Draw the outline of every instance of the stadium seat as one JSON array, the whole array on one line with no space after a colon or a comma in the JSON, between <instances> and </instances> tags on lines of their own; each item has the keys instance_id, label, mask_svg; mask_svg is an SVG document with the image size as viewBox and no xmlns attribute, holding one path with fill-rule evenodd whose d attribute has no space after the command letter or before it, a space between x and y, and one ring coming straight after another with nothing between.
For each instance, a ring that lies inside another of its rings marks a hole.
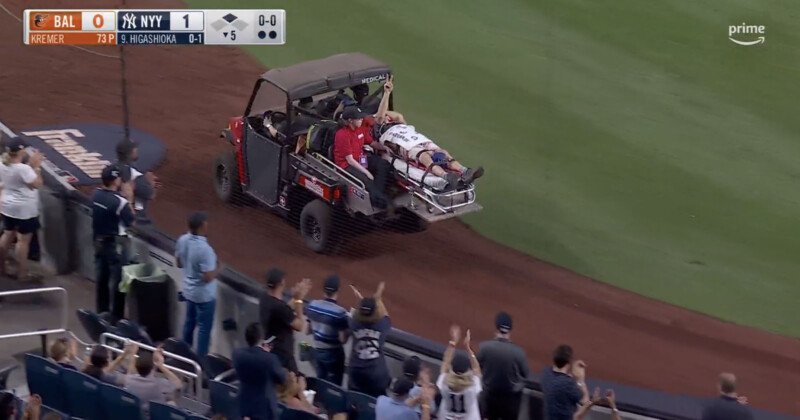
<instances>
[{"instance_id":1,"label":"stadium seat","mask_svg":"<svg viewBox=\"0 0 800 420\"><path fill-rule=\"evenodd\" d=\"M179 408L151 401L149 404L150 408L150 420L185 420L189 419L189 414Z\"/></svg>"},{"instance_id":2,"label":"stadium seat","mask_svg":"<svg viewBox=\"0 0 800 420\"><path fill-rule=\"evenodd\" d=\"M116 420L141 420L142 415L140 399L134 395L120 388L107 384L101 384L102 409L107 413L113 413L112 419Z\"/></svg>"},{"instance_id":3,"label":"stadium seat","mask_svg":"<svg viewBox=\"0 0 800 420\"><path fill-rule=\"evenodd\" d=\"M306 378L308 388L316 392L314 404L323 408L330 414L342 413L347 411L347 404L346 391L337 385L321 379L312 377Z\"/></svg>"},{"instance_id":4,"label":"stadium seat","mask_svg":"<svg viewBox=\"0 0 800 420\"><path fill-rule=\"evenodd\" d=\"M70 416L58 410L43 404L41 410L41 417L43 418L47 415L51 413L53 413L59 416L61 420L70 420Z\"/></svg>"},{"instance_id":5,"label":"stadium seat","mask_svg":"<svg viewBox=\"0 0 800 420\"><path fill-rule=\"evenodd\" d=\"M219 375L233 369L232 361L228 358L217 354L209 353L204 357L202 366L206 377L209 380L213 380ZM228 383L233 382L236 378L236 374L231 374L222 381Z\"/></svg>"},{"instance_id":6,"label":"stadium seat","mask_svg":"<svg viewBox=\"0 0 800 420\"><path fill-rule=\"evenodd\" d=\"M162 347L163 351L175 354L182 357L189 359L201 364L201 362L199 358L192 348L185 342L175 337L171 337L164 342ZM166 364L189 372L193 372L195 371L194 367L189 364L182 361L176 360L167 356L165 359Z\"/></svg>"},{"instance_id":7,"label":"stadium seat","mask_svg":"<svg viewBox=\"0 0 800 420\"><path fill-rule=\"evenodd\" d=\"M116 328L119 335L130 339L134 341L148 345L153 346L153 342L147 332L140 326L136 323L126 319L118 321Z\"/></svg>"},{"instance_id":8,"label":"stadium seat","mask_svg":"<svg viewBox=\"0 0 800 420\"><path fill-rule=\"evenodd\" d=\"M36 355L30 354L25 354L25 371L29 389L31 394L37 394L41 396L43 403L54 409L64 412L69 412L68 408L66 396L62 391L62 369L59 365L52 361Z\"/></svg>"},{"instance_id":9,"label":"stadium seat","mask_svg":"<svg viewBox=\"0 0 800 420\"><path fill-rule=\"evenodd\" d=\"M68 369L62 369L62 379L64 386L64 391L68 404L70 415L86 420L102 420L106 418L102 409L101 396L100 391L101 383L92 377L80 372Z\"/></svg>"},{"instance_id":10,"label":"stadium seat","mask_svg":"<svg viewBox=\"0 0 800 420\"><path fill-rule=\"evenodd\" d=\"M93 342L99 342L102 334L111 330L111 325L106 321L102 319L95 313L91 311L83 309L79 309L76 311L79 321L84 329Z\"/></svg>"},{"instance_id":11,"label":"stadium seat","mask_svg":"<svg viewBox=\"0 0 800 420\"><path fill-rule=\"evenodd\" d=\"M348 405L350 409L348 418L355 420L375 420L375 410L376 400L374 397L361 393L353 391L347 391L347 397Z\"/></svg>"},{"instance_id":12,"label":"stadium seat","mask_svg":"<svg viewBox=\"0 0 800 420\"><path fill-rule=\"evenodd\" d=\"M209 388L211 408L213 414L220 414L231 420L240 419L238 396L238 389L228 384L217 381L209 381Z\"/></svg>"},{"instance_id":13,"label":"stadium seat","mask_svg":"<svg viewBox=\"0 0 800 420\"><path fill-rule=\"evenodd\" d=\"M0 390L3 390L7 389L7 385L8 379L11 373L20 366L16 364L13 364L0 369Z\"/></svg>"},{"instance_id":14,"label":"stadium seat","mask_svg":"<svg viewBox=\"0 0 800 420\"><path fill-rule=\"evenodd\" d=\"M282 412L279 418L281 420L319 420L319 417L311 413L304 411L287 408L282 411Z\"/></svg>"}]
</instances>

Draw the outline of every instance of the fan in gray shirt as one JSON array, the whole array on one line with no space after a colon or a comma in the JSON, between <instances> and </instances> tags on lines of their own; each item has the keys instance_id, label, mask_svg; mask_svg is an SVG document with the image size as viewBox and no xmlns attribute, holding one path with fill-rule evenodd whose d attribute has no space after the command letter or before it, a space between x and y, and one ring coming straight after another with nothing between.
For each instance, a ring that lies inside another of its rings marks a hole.
<instances>
[{"instance_id":1,"label":"fan in gray shirt","mask_svg":"<svg viewBox=\"0 0 800 420\"><path fill-rule=\"evenodd\" d=\"M149 413L149 401L165 404L176 400L176 394L182 387L181 380L172 372L165 367L163 353L160 348L154 353L145 353L139 356L137 360L132 359L128 368L128 374L125 385L125 390L138 397L139 397L144 412ZM154 366L167 378L158 377L154 376L153 371Z\"/></svg>"}]
</instances>

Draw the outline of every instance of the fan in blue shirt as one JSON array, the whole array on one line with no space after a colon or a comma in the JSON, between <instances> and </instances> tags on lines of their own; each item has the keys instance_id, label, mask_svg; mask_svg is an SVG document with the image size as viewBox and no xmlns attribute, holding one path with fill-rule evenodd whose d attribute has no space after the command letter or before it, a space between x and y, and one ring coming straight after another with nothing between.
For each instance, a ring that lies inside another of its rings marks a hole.
<instances>
[{"instance_id":1,"label":"fan in blue shirt","mask_svg":"<svg viewBox=\"0 0 800 420\"><path fill-rule=\"evenodd\" d=\"M183 235L177 241L175 249L175 255L177 266L182 269L182 296L186 301L187 307L183 330L183 341L192 346L196 326L198 330L197 349L198 356L202 357L208 353L211 329L213 324L216 300L216 278L222 269L217 260L216 254L208 243L206 236L208 225L206 212L194 212L189 218L188 223L190 232Z\"/></svg>"},{"instance_id":2,"label":"fan in blue shirt","mask_svg":"<svg viewBox=\"0 0 800 420\"><path fill-rule=\"evenodd\" d=\"M317 373L317 377L341 386L343 381L345 357L343 345L348 340L349 324L349 317L347 311L336 302L340 283L339 276L331 275L324 281L323 288L325 295L324 299L312 301L305 309L306 317L311 326L315 344L314 357Z\"/></svg>"}]
</instances>

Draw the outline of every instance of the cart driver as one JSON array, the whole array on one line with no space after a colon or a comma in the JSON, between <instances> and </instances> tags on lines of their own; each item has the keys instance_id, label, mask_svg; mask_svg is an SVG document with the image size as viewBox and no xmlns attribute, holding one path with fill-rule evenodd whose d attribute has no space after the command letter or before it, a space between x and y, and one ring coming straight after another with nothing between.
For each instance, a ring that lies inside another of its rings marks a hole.
<instances>
[{"instance_id":1,"label":"cart driver","mask_svg":"<svg viewBox=\"0 0 800 420\"><path fill-rule=\"evenodd\" d=\"M391 167L390 163L376 155L364 153L363 145L368 145L379 152L387 149L373 138L369 127L363 124L364 118L368 115L359 108L353 106L344 109L342 113L343 126L336 132L333 151L334 160L335 164L363 182L370 195L373 206L380 209L388 209L390 205L386 192Z\"/></svg>"}]
</instances>

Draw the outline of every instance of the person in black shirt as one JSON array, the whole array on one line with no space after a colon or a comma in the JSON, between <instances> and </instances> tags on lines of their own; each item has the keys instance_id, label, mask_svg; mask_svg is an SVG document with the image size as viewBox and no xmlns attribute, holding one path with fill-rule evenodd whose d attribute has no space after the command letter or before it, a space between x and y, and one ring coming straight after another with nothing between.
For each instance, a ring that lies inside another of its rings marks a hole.
<instances>
[{"instance_id":1,"label":"person in black shirt","mask_svg":"<svg viewBox=\"0 0 800 420\"><path fill-rule=\"evenodd\" d=\"M712 401L705 408L702 414L702 420L754 420L753 412L746 406L747 402L746 397L740 396L736 393L737 383L735 375L731 373L723 373L719 375L718 389L720 396Z\"/></svg>"},{"instance_id":2,"label":"person in black shirt","mask_svg":"<svg viewBox=\"0 0 800 420\"><path fill-rule=\"evenodd\" d=\"M585 382L585 363L579 360L574 362L572 347L563 344L553 351L553 366L545 368L542 374L542 389L544 393L546 420L572 420L578 408L578 404L585 405L590 403L588 391Z\"/></svg>"},{"instance_id":3,"label":"person in black shirt","mask_svg":"<svg viewBox=\"0 0 800 420\"><path fill-rule=\"evenodd\" d=\"M272 347L264 341L264 334L261 327L257 322L249 325L245 331L245 337L248 347L233 350L232 363L239 379L239 398L240 414L253 420L269 420L278 418L278 412L276 386L286 383L287 372L281 365L280 361L275 355L270 353Z\"/></svg>"},{"instance_id":4,"label":"person in black shirt","mask_svg":"<svg viewBox=\"0 0 800 420\"><path fill-rule=\"evenodd\" d=\"M494 420L516 420L520 409L522 394L526 381L530 376L530 371L524 350L510 341L510 334L513 324L511 316L504 312L499 312L495 319L495 325L497 330L496 339L481 343L477 357L482 370L483 390L481 397L481 411L483 419Z\"/></svg>"},{"instance_id":5,"label":"person in black shirt","mask_svg":"<svg viewBox=\"0 0 800 420\"><path fill-rule=\"evenodd\" d=\"M292 300L290 304L283 302L283 295L285 288L285 272L277 268L269 271L266 277L266 290L261 296L259 302L260 321L267 337L275 336L272 353L280 359L282 365L291 372L299 373L294 354L294 331L302 331L306 325L306 321L303 309L303 301L311 286L311 281L307 279L302 280L291 289Z\"/></svg>"},{"instance_id":6,"label":"person in black shirt","mask_svg":"<svg viewBox=\"0 0 800 420\"><path fill-rule=\"evenodd\" d=\"M102 170L102 187L96 189L93 196L93 236L95 247L96 273L96 304L98 313L108 312L110 301L111 305L110 311L115 320L123 319L124 315L125 295L119 291L118 287L121 280L122 266L121 238L127 235L126 229L131 226L134 220L134 213L131 203L119 194L121 182L120 171L116 165L110 165Z\"/></svg>"}]
</instances>

